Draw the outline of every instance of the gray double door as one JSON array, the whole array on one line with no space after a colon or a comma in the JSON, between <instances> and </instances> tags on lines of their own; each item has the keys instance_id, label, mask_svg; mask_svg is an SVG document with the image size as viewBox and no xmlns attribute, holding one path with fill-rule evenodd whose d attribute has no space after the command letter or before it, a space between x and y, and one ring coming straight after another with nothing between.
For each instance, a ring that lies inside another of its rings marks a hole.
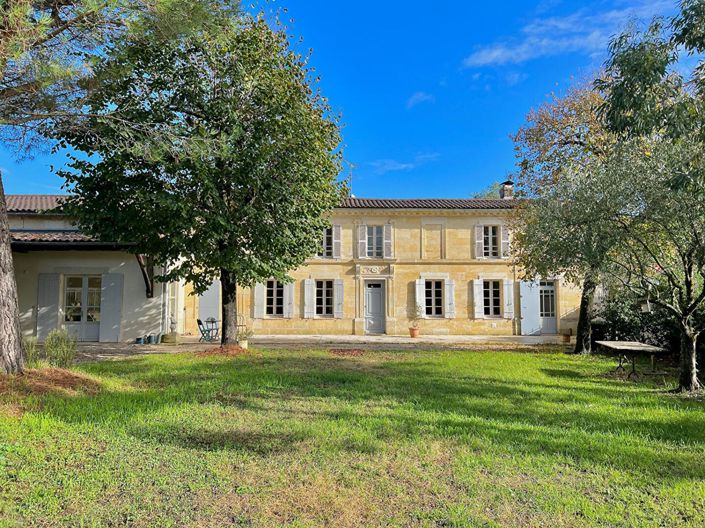
<instances>
[{"instance_id":1,"label":"gray double door","mask_svg":"<svg viewBox=\"0 0 705 528\"><path fill-rule=\"evenodd\" d=\"M123 297L123 274L114 273L92 274L76 274L42 273L38 275L38 284L36 314L36 336L43 342L51 331L58 328L64 328L79 341L118 342L121 336Z\"/></svg>"},{"instance_id":2,"label":"gray double door","mask_svg":"<svg viewBox=\"0 0 705 528\"><path fill-rule=\"evenodd\" d=\"M365 281L365 332L368 334L381 334L385 333L385 302L384 281Z\"/></svg>"}]
</instances>

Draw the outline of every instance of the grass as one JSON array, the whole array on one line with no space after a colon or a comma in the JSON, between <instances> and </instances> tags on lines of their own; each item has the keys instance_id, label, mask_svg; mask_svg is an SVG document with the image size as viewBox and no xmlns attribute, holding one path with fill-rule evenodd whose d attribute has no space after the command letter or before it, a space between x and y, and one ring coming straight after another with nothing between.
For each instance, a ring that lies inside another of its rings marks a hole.
<instances>
[{"instance_id":1,"label":"grass","mask_svg":"<svg viewBox=\"0 0 705 528\"><path fill-rule=\"evenodd\" d=\"M551 352L367 352L360 356L338 357L327 351L278 351L259 351L235 357L183 355L144 356L121 361L83 364L69 371L42 370L0 386L0 526L430 526L672 527L705 525L705 411L703 401L667 394L662 386L673 381L663 375L639 383L625 382L609 374L615 363L605 358L569 356Z\"/></svg>"}]
</instances>

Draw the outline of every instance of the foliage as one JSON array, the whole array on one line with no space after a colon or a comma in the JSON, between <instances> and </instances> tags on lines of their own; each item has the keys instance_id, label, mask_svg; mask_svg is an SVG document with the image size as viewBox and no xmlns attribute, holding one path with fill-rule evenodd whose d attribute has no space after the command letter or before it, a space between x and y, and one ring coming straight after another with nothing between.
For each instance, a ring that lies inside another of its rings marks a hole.
<instances>
[{"instance_id":1,"label":"foliage","mask_svg":"<svg viewBox=\"0 0 705 528\"><path fill-rule=\"evenodd\" d=\"M63 329L53 329L47 336L44 343L44 355L46 359L51 366L62 368L67 368L72 365L76 355L77 349L77 344L76 339L69 334L67 330Z\"/></svg>"},{"instance_id":2,"label":"foliage","mask_svg":"<svg viewBox=\"0 0 705 528\"><path fill-rule=\"evenodd\" d=\"M117 47L95 69L100 82L87 101L93 115L109 114L111 119L87 118L86 133L75 134L71 128L57 130L64 143L94 158L74 157L71 170L62 172L74 197L67 206L83 230L102 239L134 243L133 251L153 256L157 265L169 266L162 280L184 279L194 284L196 292L202 292L225 268L244 286L271 277L286 281L288 271L299 266L319 249L321 232L327 226L326 213L339 202L341 188L336 182L341 160L337 117L331 114L326 100L314 87L316 82L304 59L291 50L285 32L271 29L262 19L243 15L238 22L215 35L205 33L191 36L171 45L141 38ZM127 129L119 124L123 120L143 126Z\"/></svg>"},{"instance_id":3,"label":"foliage","mask_svg":"<svg viewBox=\"0 0 705 528\"><path fill-rule=\"evenodd\" d=\"M424 318L425 314L425 308L420 303L414 306L414 311L410 320L413 328L418 328L420 320Z\"/></svg>"},{"instance_id":4,"label":"foliage","mask_svg":"<svg viewBox=\"0 0 705 528\"><path fill-rule=\"evenodd\" d=\"M565 175L567 169L576 167L585 168L596 159L604 159L609 153L610 147L616 142L615 137L608 132L598 112L603 97L589 86L575 84L563 95L551 94L551 99L543 104L537 109L532 109L527 116L525 125L512 137L518 169L514 176L518 195L526 197L539 196Z\"/></svg>"},{"instance_id":5,"label":"foliage","mask_svg":"<svg viewBox=\"0 0 705 528\"><path fill-rule=\"evenodd\" d=\"M673 371L651 378L648 364L639 364L639 384L612 378L613 358L572 356L537 350L529 354L503 351L366 351L362 356L338 358L326 351L277 349L227 357L180 354L149 355L127 360L82 363L60 380L18 376L16 392L0 390L0 446L6 446L0 479L3 492L3 521L12 526L42 525L49 518L53 526L109 525L164 526L226 526L235 523L247 526L520 526L646 528L704 525L705 417L700 400L663 394L663 378L671 384ZM2 413L15 403L25 410L21 418Z\"/></svg>"},{"instance_id":6,"label":"foliage","mask_svg":"<svg viewBox=\"0 0 705 528\"><path fill-rule=\"evenodd\" d=\"M252 337L254 336L254 332L251 328L248 327L238 330L237 339L238 342L242 341L246 341Z\"/></svg>"},{"instance_id":7,"label":"foliage","mask_svg":"<svg viewBox=\"0 0 705 528\"><path fill-rule=\"evenodd\" d=\"M25 149L33 146L25 140L37 139L54 119L80 116L83 112L82 101L92 86L92 67L96 57L102 55L105 47L132 34L150 33L164 39L221 24L220 20L236 10L237 5L227 1L209 0L9 0L0 5L0 129L5 140L22 140Z\"/></svg>"},{"instance_id":8,"label":"foliage","mask_svg":"<svg viewBox=\"0 0 705 528\"><path fill-rule=\"evenodd\" d=\"M601 109L610 130L626 138L649 138L655 136L705 143L705 61L701 54L705 48L705 11L701 0L682 0L679 14L669 21L657 17L643 32L635 25L614 38L610 45L610 56L605 73L595 84L605 98ZM701 193L705 187L705 161L701 152L674 180L674 184L684 185L689 182L699 185ZM694 59L685 62L686 55ZM694 63L695 67L689 67L688 63Z\"/></svg>"},{"instance_id":9,"label":"foliage","mask_svg":"<svg viewBox=\"0 0 705 528\"><path fill-rule=\"evenodd\" d=\"M29 368L36 368L40 364L41 358L40 349L37 338L34 335L29 337L23 337L23 345L25 356L25 366Z\"/></svg>"},{"instance_id":10,"label":"foliage","mask_svg":"<svg viewBox=\"0 0 705 528\"><path fill-rule=\"evenodd\" d=\"M597 339L636 341L643 342L664 348L677 350L680 345L678 337L678 327L674 324L673 319L663 308L646 303L646 300L633 295L621 289L617 294L609 298L601 308L595 314L600 323L601 333ZM645 305L649 307L647 311L642 310Z\"/></svg>"},{"instance_id":11,"label":"foliage","mask_svg":"<svg viewBox=\"0 0 705 528\"><path fill-rule=\"evenodd\" d=\"M483 189L471 195L471 198L476 199L495 199L499 197L500 187L500 183L495 181Z\"/></svg>"}]
</instances>

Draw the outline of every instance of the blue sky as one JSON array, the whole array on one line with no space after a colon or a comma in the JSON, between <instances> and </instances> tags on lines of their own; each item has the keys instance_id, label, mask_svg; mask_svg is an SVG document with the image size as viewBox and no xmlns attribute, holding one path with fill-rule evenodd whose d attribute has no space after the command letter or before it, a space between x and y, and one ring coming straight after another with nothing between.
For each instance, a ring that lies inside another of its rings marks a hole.
<instances>
[{"instance_id":1,"label":"blue sky","mask_svg":"<svg viewBox=\"0 0 705 528\"><path fill-rule=\"evenodd\" d=\"M574 81L589 77L603 64L608 38L631 20L647 21L652 15L672 13L676 6L676 0L561 0L482 2L459 0L434 3L408 0L360 0L353 2L313 0L278 0L277 5L287 7L291 32L304 38L306 46L313 48L312 64L322 78L321 87L335 109L343 114L346 173L353 172L353 194L368 197L466 197L495 181L502 181L514 168L514 153L509 135L521 126L529 109L542 103L551 91L561 92ZM61 180L52 174L49 166L59 167L65 163L63 156L44 154L20 162L4 147L0 157L7 193L51 193L60 191Z\"/></svg>"}]
</instances>

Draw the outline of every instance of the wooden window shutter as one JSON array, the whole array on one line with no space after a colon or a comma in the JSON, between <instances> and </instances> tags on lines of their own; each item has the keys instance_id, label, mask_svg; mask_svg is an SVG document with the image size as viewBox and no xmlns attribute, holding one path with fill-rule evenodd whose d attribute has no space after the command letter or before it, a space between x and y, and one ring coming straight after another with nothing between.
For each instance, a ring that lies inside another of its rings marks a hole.
<instances>
[{"instance_id":1,"label":"wooden window shutter","mask_svg":"<svg viewBox=\"0 0 705 528\"><path fill-rule=\"evenodd\" d=\"M263 283L258 283L254 285L252 293L253 297L253 318L258 319L264 318L265 310L265 287Z\"/></svg>"},{"instance_id":2,"label":"wooden window shutter","mask_svg":"<svg viewBox=\"0 0 705 528\"><path fill-rule=\"evenodd\" d=\"M283 318L289 319L293 317L294 293L294 282L284 284L283 291Z\"/></svg>"},{"instance_id":3,"label":"wooden window shutter","mask_svg":"<svg viewBox=\"0 0 705 528\"><path fill-rule=\"evenodd\" d=\"M49 332L57 328L59 323L60 305L60 275L53 273L46 274L41 272L38 277L37 318L37 340L44 341Z\"/></svg>"},{"instance_id":4,"label":"wooden window shutter","mask_svg":"<svg viewBox=\"0 0 705 528\"><path fill-rule=\"evenodd\" d=\"M334 318L338 319L342 319L344 314L344 284L342 279L335 279L334 282Z\"/></svg>"},{"instance_id":5,"label":"wooden window shutter","mask_svg":"<svg viewBox=\"0 0 705 528\"><path fill-rule=\"evenodd\" d=\"M333 239L333 258L337 259L341 258L342 250L342 234L341 225L332 225Z\"/></svg>"},{"instance_id":6,"label":"wooden window shutter","mask_svg":"<svg viewBox=\"0 0 705 528\"><path fill-rule=\"evenodd\" d=\"M474 230L475 234L474 246L475 248L475 258L480 259L484 258L484 225L476 225Z\"/></svg>"},{"instance_id":7,"label":"wooden window shutter","mask_svg":"<svg viewBox=\"0 0 705 528\"><path fill-rule=\"evenodd\" d=\"M304 318L311 319L315 317L315 297L316 293L315 288L315 279L304 279Z\"/></svg>"},{"instance_id":8,"label":"wooden window shutter","mask_svg":"<svg viewBox=\"0 0 705 528\"><path fill-rule=\"evenodd\" d=\"M484 303L483 280L472 280L473 306L475 319L482 319L485 317L484 310Z\"/></svg>"},{"instance_id":9,"label":"wooden window shutter","mask_svg":"<svg viewBox=\"0 0 705 528\"><path fill-rule=\"evenodd\" d=\"M102 283L101 290L101 308L99 328L99 342L118 342L120 338L122 315L123 293L123 283L124 279L123 274L108 273L102 275L101 279Z\"/></svg>"},{"instance_id":10,"label":"wooden window shutter","mask_svg":"<svg viewBox=\"0 0 705 528\"><path fill-rule=\"evenodd\" d=\"M392 225L388 223L383 226L384 248L384 258L386 259L393 258L392 230Z\"/></svg>"},{"instance_id":11,"label":"wooden window shutter","mask_svg":"<svg viewBox=\"0 0 705 528\"><path fill-rule=\"evenodd\" d=\"M501 229L501 258L509 258L510 254L510 244L509 231L508 226L502 224Z\"/></svg>"},{"instance_id":12,"label":"wooden window shutter","mask_svg":"<svg viewBox=\"0 0 705 528\"><path fill-rule=\"evenodd\" d=\"M512 280L506 279L504 281L504 304L504 310L503 317L506 319L514 319L514 284Z\"/></svg>"},{"instance_id":13,"label":"wooden window shutter","mask_svg":"<svg viewBox=\"0 0 705 528\"><path fill-rule=\"evenodd\" d=\"M367 258L367 226L364 224L360 224L358 227L358 235L357 239L358 243L358 258Z\"/></svg>"},{"instance_id":14,"label":"wooden window shutter","mask_svg":"<svg viewBox=\"0 0 705 528\"><path fill-rule=\"evenodd\" d=\"M451 319L455 318L455 304L454 300L455 294L455 285L453 280L447 279L449 280L444 281L444 296L445 294L444 303L444 318Z\"/></svg>"},{"instance_id":15,"label":"wooden window shutter","mask_svg":"<svg viewBox=\"0 0 705 528\"><path fill-rule=\"evenodd\" d=\"M420 309L422 318L426 318L425 295L425 279L417 279L415 282L415 304L414 309L412 313L412 319L417 309Z\"/></svg>"}]
</instances>

